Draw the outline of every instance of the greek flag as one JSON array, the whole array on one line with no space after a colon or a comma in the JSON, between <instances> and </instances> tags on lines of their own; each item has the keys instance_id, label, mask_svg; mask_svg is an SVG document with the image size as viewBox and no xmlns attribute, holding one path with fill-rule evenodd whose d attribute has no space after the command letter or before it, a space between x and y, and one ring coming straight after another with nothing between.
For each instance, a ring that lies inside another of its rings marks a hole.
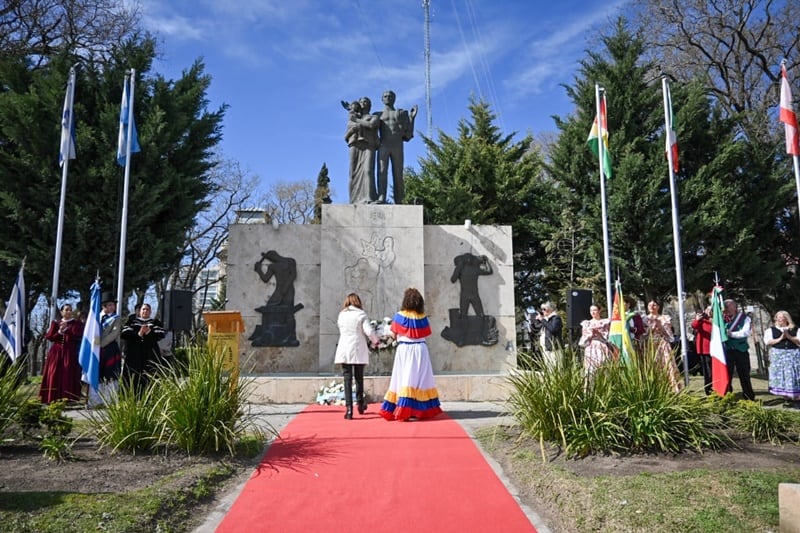
<instances>
[{"instance_id":1,"label":"greek flag","mask_svg":"<svg viewBox=\"0 0 800 533\"><path fill-rule=\"evenodd\" d=\"M99 383L100 351L100 346L101 328L100 323L101 301L101 291L99 282L95 281L91 287L90 302L90 307L85 326L79 353L79 363L82 369L81 380L97 391Z\"/></svg>"},{"instance_id":2,"label":"greek flag","mask_svg":"<svg viewBox=\"0 0 800 533\"><path fill-rule=\"evenodd\" d=\"M25 322L25 288L23 275L24 263L20 270L15 284L12 290L11 294L2 323L0 323L0 345L6 352L13 362L21 356L24 342Z\"/></svg>"},{"instance_id":3,"label":"greek flag","mask_svg":"<svg viewBox=\"0 0 800 533\"><path fill-rule=\"evenodd\" d=\"M128 152L128 126L129 120L131 127L130 153L140 152L140 147L138 141L138 137L133 115L133 103L130 96L133 92L133 78L130 76L125 76L121 105L120 120L118 139L117 161L120 166L125 166Z\"/></svg>"},{"instance_id":4,"label":"greek flag","mask_svg":"<svg viewBox=\"0 0 800 533\"><path fill-rule=\"evenodd\" d=\"M74 139L74 123L73 110L75 83L75 70L73 66L70 70L66 91L61 126L61 135L59 159L59 165L63 167L65 160L70 159L75 159L76 153Z\"/></svg>"}]
</instances>

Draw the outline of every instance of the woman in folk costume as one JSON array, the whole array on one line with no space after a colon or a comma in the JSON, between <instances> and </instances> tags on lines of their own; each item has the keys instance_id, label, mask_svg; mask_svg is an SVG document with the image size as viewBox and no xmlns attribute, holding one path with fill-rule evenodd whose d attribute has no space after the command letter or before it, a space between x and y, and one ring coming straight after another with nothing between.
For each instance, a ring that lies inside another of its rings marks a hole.
<instances>
[{"instance_id":1,"label":"woman in folk costume","mask_svg":"<svg viewBox=\"0 0 800 533\"><path fill-rule=\"evenodd\" d=\"M578 345L584 348L584 362L585 372L587 376L591 375L602 365L611 358L608 345L608 336L610 323L608 319L601 318L601 313L600 308L596 305L591 305L589 310L592 319L581 321L582 334Z\"/></svg>"},{"instance_id":2,"label":"woman in folk costume","mask_svg":"<svg viewBox=\"0 0 800 533\"><path fill-rule=\"evenodd\" d=\"M81 396L81 370L78 360L78 354L83 335L84 324L73 317L73 306L65 303L60 309L61 319L52 321L44 338L53 343L48 351L42 373L42 381L39 394L42 402L48 404L54 401L64 399L71 401L79 401Z\"/></svg>"},{"instance_id":3,"label":"woman in folk costume","mask_svg":"<svg viewBox=\"0 0 800 533\"><path fill-rule=\"evenodd\" d=\"M119 342L122 326L120 318L116 311L117 301L110 292L104 292L101 300L102 310L100 316L101 335L100 340L100 353L99 386L97 390L90 387L89 392L88 407L94 407L101 406L113 398L117 390L122 358Z\"/></svg>"},{"instance_id":4,"label":"woman in folk costume","mask_svg":"<svg viewBox=\"0 0 800 533\"><path fill-rule=\"evenodd\" d=\"M401 310L394 315L391 325L391 335L398 340L389 388L385 396L380 412L381 416L388 420L400 420L432 418L442 412L435 383L427 345L424 338L431 335L431 328L427 317L424 313L424 299L416 288L408 288L404 294Z\"/></svg>"},{"instance_id":5,"label":"woman in folk costume","mask_svg":"<svg viewBox=\"0 0 800 533\"><path fill-rule=\"evenodd\" d=\"M679 392L682 388L683 384L680 378L680 374L675 361L671 345L674 339L670 316L660 314L660 307L658 303L651 300L648 304L648 314L644 319L647 332L648 340L654 346L657 360L666 371L670 385L674 392Z\"/></svg>"},{"instance_id":6,"label":"woman in folk costume","mask_svg":"<svg viewBox=\"0 0 800 533\"><path fill-rule=\"evenodd\" d=\"M161 360L161 352L158 342L163 339L166 333L159 320L151 317L151 306L145 303L140 308L138 314L129 318L121 332L121 337L124 342L124 351L125 355L123 373L124 378L130 382L139 396L149 384L149 375L155 371Z\"/></svg>"},{"instance_id":7,"label":"woman in folk costume","mask_svg":"<svg viewBox=\"0 0 800 533\"><path fill-rule=\"evenodd\" d=\"M763 339L770 352L769 381L769 394L784 396L791 407L800 408L800 337L798 337L798 329L787 311L780 310L775 313L773 326L765 330Z\"/></svg>"},{"instance_id":8,"label":"woman in folk costume","mask_svg":"<svg viewBox=\"0 0 800 533\"><path fill-rule=\"evenodd\" d=\"M343 307L338 316L337 323L340 335L336 350L334 363L342 365L346 411L344 419L353 419L353 405L352 382L355 376L357 402L359 414L364 414L367 409L367 405L364 393L364 368L369 362L369 348L367 344L368 337L375 346L379 342L371 327L369 319L357 294L351 292L344 301Z\"/></svg>"}]
</instances>

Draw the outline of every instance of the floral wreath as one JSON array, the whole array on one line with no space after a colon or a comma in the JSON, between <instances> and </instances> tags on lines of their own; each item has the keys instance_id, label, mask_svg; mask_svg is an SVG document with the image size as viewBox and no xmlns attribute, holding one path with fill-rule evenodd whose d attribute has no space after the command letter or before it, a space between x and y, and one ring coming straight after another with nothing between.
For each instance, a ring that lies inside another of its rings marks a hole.
<instances>
[{"instance_id":1,"label":"floral wreath","mask_svg":"<svg viewBox=\"0 0 800 533\"><path fill-rule=\"evenodd\" d=\"M397 345L396 339L392 336L390 327L391 325L392 319L388 317L384 317L381 321L371 319L370 324L375 334L378 337L379 341L377 345L370 345L370 351L377 351L394 349Z\"/></svg>"}]
</instances>

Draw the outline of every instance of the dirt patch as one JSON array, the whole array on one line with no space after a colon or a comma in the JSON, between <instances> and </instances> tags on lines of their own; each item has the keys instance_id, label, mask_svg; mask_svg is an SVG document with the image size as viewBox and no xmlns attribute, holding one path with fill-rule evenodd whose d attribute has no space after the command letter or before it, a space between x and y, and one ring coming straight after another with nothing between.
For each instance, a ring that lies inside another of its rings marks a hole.
<instances>
[{"instance_id":1,"label":"dirt patch","mask_svg":"<svg viewBox=\"0 0 800 533\"><path fill-rule=\"evenodd\" d=\"M80 439L74 443L72 459L59 462L45 458L36 445L12 443L0 446L0 490L11 492L49 491L90 493L123 492L144 488L177 471L200 465L212 465L218 460L200 456L192 457L174 453L169 455L131 455L124 453L112 453L97 450L97 443L89 439Z\"/></svg>"},{"instance_id":2,"label":"dirt patch","mask_svg":"<svg viewBox=\"0 0 800 533\"><path fill-rule=\"evenodd\" d=\"M783 466L796 466L800 460L800 448L790 445L781 447L745 440L738 443L738 448L706 453L687 452L679 454L640 455L623 457L605 456L601 457L593 456L578 460L562 460L558 462L576 474L584 476L612 475L633 475L644 472L657 473L679 471L702 468L710 470L725 469L735 470L750 469L757 470L779 468Z\"/></svg>"}]
</instances>

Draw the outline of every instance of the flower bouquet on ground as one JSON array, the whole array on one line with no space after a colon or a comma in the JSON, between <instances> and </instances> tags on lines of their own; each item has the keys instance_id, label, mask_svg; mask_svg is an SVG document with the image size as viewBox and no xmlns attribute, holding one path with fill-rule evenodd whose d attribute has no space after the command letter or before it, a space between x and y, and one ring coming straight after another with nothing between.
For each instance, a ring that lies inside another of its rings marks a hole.
<instances>
[{"instance_id":1,"label":"flower bouquet on ground","mask_svg":"<svg viewBox=\"0 0 800 533\"><path fill-rule=\"evenodd\" d=\"M344 385L343 381L331 381L329 385L325 386L322 386L318 392L316 399L316 403L323 405L345 405Z\"/></svg>"}]
</instances>

